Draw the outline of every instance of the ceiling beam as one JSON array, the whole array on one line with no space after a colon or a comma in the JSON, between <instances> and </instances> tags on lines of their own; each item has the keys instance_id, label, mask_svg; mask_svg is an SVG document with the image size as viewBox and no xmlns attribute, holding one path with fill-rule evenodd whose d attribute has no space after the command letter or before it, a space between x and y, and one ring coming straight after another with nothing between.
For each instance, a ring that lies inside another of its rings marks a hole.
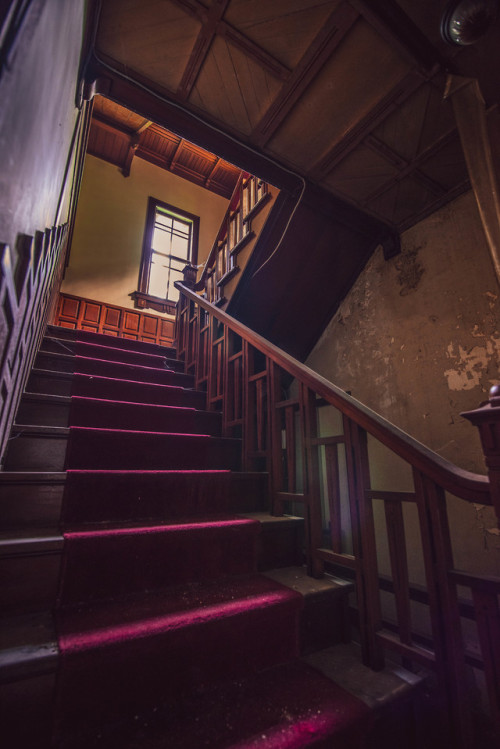
<instances>
[{"instance_id":1,"label":"ceiling beam","mask_svg":"<svg viewBox=\"0 0 500 749\"><path fill-rule=\"evenodd\" d=\"M258 64L279 80L286 81L291 74L291 69L289 68L259 46L237 29L226 22L223 22L218 24L217 34L223 37L229 42L243 51L246 55L250 57Z\"/></svg>"},{"instance_id":2,"label":"ceiling beam","mask_svg":"<svg viewBox=\"0 0 500 749\"><path fill-rule=\"evenodd\" d=\"M199 33L177 90L177 96L182 100L188 99L194 85L196 81L210 47L216 34L216 29L229 3L229 0L216 0L208 11L205 21Z\"/></svg>"},{"instance_id":3,"label":"ceiling beam","mask_svg":"<svg viewBox=\"0 0 500 749\"><path fill-rule=\"evenodd\" d=\"M347 0L383 38L402 55L413 64L417 64L423 71L431 71L436 65L444 68L445 62L437 49L432 45L419 28L402 9L395 0Z\"/></svg>"},{"instance_id":4,"label":"ceiling beam","mask_svg":"<svg viewBox=\"0 0 500 749\"><path fill-rule=\"evenodd\" d=\"M310 178L316 181L322 181L334 168L342 160L357 146L379 125L413 93L418 89L425 79L419 72L414 70L407 74L360 120L317 162L313 165L309 172Z\"/></svg>"},{"instance_id":5,"label":"ceiling beam","mask_svg":"<svg viewBox=\"0 0 500 749\"><path fill-rule=\"evenodd\" d=\"M359 13L343 2L329 17L293 71L275 99L253 131L250 137L252 142L261 147L265 146L296 104L301 96L359 17Z\"/></svg>"},{"instance_id":6,"label":"ceiling beam","mask_svg":"<svg viewBox=\"0 0 500 749\"><path fill-rule=\"evenodd\" d=\"M201 30L177 91L177 95L182 99L186 99L190 95L184 93L184 88L192 88L206 55L215 35L221 36L243 51L263 68L280 80L286 80L290 74L290 69L222 18L228 4L229 0L218 0L209 10L197 0L170 0L199 20L205 28ZM218 14L219 16L212 31L213 20ZM221 6L222 12L218 13Z\"/></svg>"}]
</instances>

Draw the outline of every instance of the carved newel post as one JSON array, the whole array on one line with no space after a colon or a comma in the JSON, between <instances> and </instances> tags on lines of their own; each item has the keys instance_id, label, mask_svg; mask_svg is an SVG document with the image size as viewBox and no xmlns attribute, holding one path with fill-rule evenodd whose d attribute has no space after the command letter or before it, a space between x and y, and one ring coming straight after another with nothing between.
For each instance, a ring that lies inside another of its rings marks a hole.
<instances>
[{"instance_id":1,"label":"carved newel post","mask_svg":"<svg viewBox=\"0 0 500 749\"><path fill-rule=\"evenodd\" d=\"M187 264L183 269L183 284L189 288L193 288L196 282L197 272L197 267L190 264Z\"/></svg>"},{"instance_id":2,"label":"carved newel post","mask_svg":"<svg viewBox=\"0 0 500 749\"><path fill-rule=\"evenodd\" d=\"M492 501L500 528L500 385L495 385L490 390L489 401L477 409L461 414L479 429L481 441L490 480Z\"/></svg>"}]
</instances>

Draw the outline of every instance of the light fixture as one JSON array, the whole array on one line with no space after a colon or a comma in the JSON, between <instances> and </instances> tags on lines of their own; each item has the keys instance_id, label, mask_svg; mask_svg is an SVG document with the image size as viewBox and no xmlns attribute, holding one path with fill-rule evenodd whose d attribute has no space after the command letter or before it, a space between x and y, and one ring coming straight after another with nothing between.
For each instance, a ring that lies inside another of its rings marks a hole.
<instances>
[{"instance_id":1,"label":"light fixture","mask_svg":"<svg viewBox=\"0 0 500 749\"><path fill-rule=\"evenodd\" d=\"M498 0L453 0L448 5L443 15L441 23L441 34L444 40L453 45L466 46L476 43L488 30L496 18L498 7Z\"/></svg>"}]
</instances>

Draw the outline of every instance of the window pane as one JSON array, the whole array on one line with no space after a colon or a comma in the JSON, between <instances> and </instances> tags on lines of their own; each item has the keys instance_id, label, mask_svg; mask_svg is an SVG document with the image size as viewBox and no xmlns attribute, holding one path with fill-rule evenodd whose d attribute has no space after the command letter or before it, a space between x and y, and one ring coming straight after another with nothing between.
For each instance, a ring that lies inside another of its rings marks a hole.
<instances>
[{"instance_id":1,"label":"window pane","mask_svg":"<svg viewBox=\"0 0 500 749\"><path fill-rule=\"evenodd\" d=\"M172 237L171 250L171 254L178 256L187 260L188 256L189 244L188 238L179 236L173 233Z\"/></svg>"},{"instance_id":2,"label":"window pane","mask_svg":"<svg viewBox=\"0 0 500 749\"><path fill-rule=\"evenodd\" d=\"M168 277L169 269L162 262L158 262L159 258L153 253L150 271L148 294L160 297L165 297L167 293Z\"/></svg>"},{"instance_id":3,"label":"window pane","mask_svg":"<svg viewBox=\"0 0 500 749\"><path fill-rule=\"evenodd\" d=\"M165 254L169 254L170 250L171 234L161 229L155 228L153 235L152 244L152 248L157 251Z\"/></svg>"}]
</instances>

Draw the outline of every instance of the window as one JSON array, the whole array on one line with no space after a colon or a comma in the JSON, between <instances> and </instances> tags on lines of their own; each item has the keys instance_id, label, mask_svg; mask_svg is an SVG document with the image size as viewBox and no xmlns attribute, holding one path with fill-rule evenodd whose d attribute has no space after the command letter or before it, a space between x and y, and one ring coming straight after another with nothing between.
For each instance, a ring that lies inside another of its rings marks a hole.
<instances>
[{"instance_id":1,"label":"window","mask_svg":"<svg viewBox=\"0 0 500 749\"><path fill-rule=\"evenodd\" d=\"M136 306L153 308L158 311L171 312L179 296L173 282L183 280L182 270L188 262L196 265L199 227L199 218L179 208L162 202L153 198L149 198L141 264L139 276L139 290L131 295L136 300Z\"/></svg>"}]
</instances>

